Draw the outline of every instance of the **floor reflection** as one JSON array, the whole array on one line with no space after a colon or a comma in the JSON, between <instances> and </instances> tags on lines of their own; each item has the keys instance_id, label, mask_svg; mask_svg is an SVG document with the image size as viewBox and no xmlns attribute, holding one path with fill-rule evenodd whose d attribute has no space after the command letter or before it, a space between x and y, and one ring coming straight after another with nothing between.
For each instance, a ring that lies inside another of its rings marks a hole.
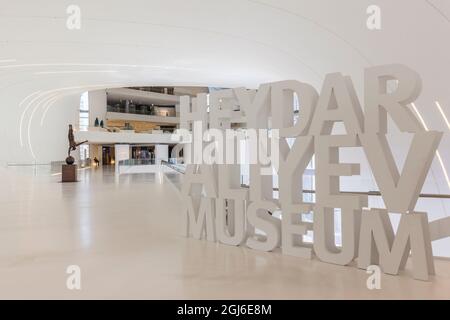
<instances>
[{"instance_id":1,"label":"floor reflection","mask_svg":"<svg viewBox=\"0 0 450 320\"><path fill-rule=\"evenodd\" d=\"M436 262L437 280L427 283L416 281L408 276L399 277L383 276L382 291L369 291L366 287L367 275L364 270L326 264L315 260L307 260L283 255L279 252L267 253L249 249L244 246L234 247L180 236L179 227L183 208L173 184L179 184L180 176L168 173L162 181L152 173L115 176L113 167L80 170L78 183L61 183L61 177L53 174L51 167L37 175L27 169L1 170L0 199L0 298L151 298L204 299L229 298L242 299L303 298L365 298L369 299L409 297L424 298L450 298L450 273L449 262ZM80 265L84 275L83 290L76 293L67 290L65 286L67 265Z\"/></svg>"}]
</instances>

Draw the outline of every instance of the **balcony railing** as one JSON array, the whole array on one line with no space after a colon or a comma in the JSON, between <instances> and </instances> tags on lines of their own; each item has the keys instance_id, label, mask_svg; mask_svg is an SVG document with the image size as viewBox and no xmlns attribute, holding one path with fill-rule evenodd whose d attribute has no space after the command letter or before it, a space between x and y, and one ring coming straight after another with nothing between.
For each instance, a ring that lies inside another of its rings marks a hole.
<instances>
[{"instance_id":1,"label":"balcony railing","mask_svg":"<svg viewBox=\"0 0 450 320\"><path fill-rule=\"evenodd\" d=\"M137 90L142 91L158 93L165 94L174 95L174 88L172 87L127 87L127 89Z\"/></svg>"},{"instance_id":2,"label":"balcony railing","mask_svg":"<svg viewBox=\"0 0 450 320\"><path fill-rule=\"evenodd\" d=\"M131 166L148 165L152 165L156 164L156 162L154 158L150 159L131 159L123 160L119 161L119 166Z\"/></svg>"},{"instance_id":3,"label":"balcony railing","mask_svg":"<svg viewBox=\"0 0 450 320\"><path fill-rule=\"evenodd\" d=\"M141 106L136 108L132 107L129 108L128 111L124 107L120 106L112 106L108 105L107 108L107 112L112 112L129 114L144 115L154 116L171 117L175 117L176 115L174 111L173 113L167 112L168 113L162 112L158 112L158 110L153 109L150 107L145 106Z\"/></svg>"}]
</instances>

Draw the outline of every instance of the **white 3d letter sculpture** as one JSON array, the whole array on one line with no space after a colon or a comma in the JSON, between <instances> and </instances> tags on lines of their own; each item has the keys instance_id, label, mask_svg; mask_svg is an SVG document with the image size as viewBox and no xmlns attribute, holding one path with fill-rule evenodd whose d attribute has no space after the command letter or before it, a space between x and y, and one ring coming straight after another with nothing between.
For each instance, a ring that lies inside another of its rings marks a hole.
<instances>
[{"instance_id":1,"label":"white 3d letter sculpture","mask_svg":"<svg viewBox=\"0 0 450 320\"><path fill-rule=\"evenodd\" d=\"M356 259L358 267L364 269L377 263L385 273L397 274L411 254L413 274L416 279L427 280L434 272L433 260L427 213L414 211L421 190L442 136L441 132L425 131L407 105L417 98L421 89L421 80L417 73L402 65L386 65L365 69L364 113L350 78L337 73L326 75L320 96L311 85L293 80L262 84L257 91L241 88L224 90L211 93L208 104L206 94L201 94L192 100L188 97L181 97L181 130L193 138L183 143L184 157L187 166L182 188L183 212L183 235L230 245L246 245L254 250L271 251L280 247L284 254L310 259L315 256L322 261L346 266ZM385 204L385 208L368 208L368 194L340 191L341 177L360 175L360 164L341 162L340 155L342 148L363 149ZM402 171L398 169L387 140L387 114L401 132L411 133L413 137ZM313 159L315 164L315 201L304 202L303 177ZM335 232L335 209L341 214L342 230L340 245L336 245ZM395 234L388 213L401 215L398 229ZM249 187L241 186L242 168L247 168ZM261 160L261 155L276 155L269 164ZM396 90L388 90L389 79L397 82ZM278 196L274 196L274 183L278 179ZM296 96L300 110L294 110L293 103ZM259 133L268 132L270 144ZM313 241L308 243L304 237L312 233ZM313 220L305 220L305 214L313 215ZM251 159L237 164L239 158Z\"/></svg>"}]
</instances>

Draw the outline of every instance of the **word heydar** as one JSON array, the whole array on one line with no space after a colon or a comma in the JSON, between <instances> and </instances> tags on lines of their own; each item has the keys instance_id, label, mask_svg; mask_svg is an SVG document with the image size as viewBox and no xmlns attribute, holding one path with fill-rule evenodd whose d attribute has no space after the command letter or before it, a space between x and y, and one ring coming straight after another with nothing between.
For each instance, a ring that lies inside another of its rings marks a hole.
<instances>
[{"instance_id":1,"label":"word heydar","mask_svg":"<svg viewBox=\"0 0 450 320\"><path fill-rule=\"evenodd\" d=\"M280 162L276 171L279 181L279 196L274 200L272 175L261 175L261 164L249 164L249 188L241 188L239 164L212 165L194 164L187 165L181 192L184 206L182 234L230 245L246 245L255 250L271 251L281 246L282 253L309 259L314 255L323 262L346 266L356 259L357 266L364 269L373 264L380 265L384 273L397 274L411 254L414 279L428 280L434 272L434 267L427 213L413 211L442 135L442 132L426 131L407 105L417 98L421 90L421 80L417 73L403 65L394 64L367 68L364 72L364 112L361 107L350 77L338 73L326 74L320 96L311 85L297 81L284 81L260 85L259 90L229 89L210 93L208 104L205 93L194 98L182 97L180 102L181 114L181 128L191 129L195 121L202 122L204 128L230 129L234 122L245 123L247 128L262 128L279 129ZM339 162L339 148L362 147L385 204L385 208L368 208L368 195L340 193L340 176L360 175L360 164ZM387 140L387 114L401 132L414 134L403 168L399 173ZM315 154L315 183L316 199L314 203L303 202L302 175ZM342 246L336 246L334 236L334 208L340 208L342 217ZM293 98L295 92L300 103L299 119L294 121ZM400 214L399 226L395 234L388 213ZM333 126L339 121L345 128L345 134L334 135ZM310 229L313 233L313 244L305 243L303 237ZM313 224L302 220L302 215L313 211ZM281 211L281 220L271 215L274 211ZM394 80L396 88L389 90L389 80ZM199 153L195 150L185 154L189 157ZM290 148L287 138L295 140ZM261 230L263 236L255 233L255 229Z\"/></svg>"}]
</instances>

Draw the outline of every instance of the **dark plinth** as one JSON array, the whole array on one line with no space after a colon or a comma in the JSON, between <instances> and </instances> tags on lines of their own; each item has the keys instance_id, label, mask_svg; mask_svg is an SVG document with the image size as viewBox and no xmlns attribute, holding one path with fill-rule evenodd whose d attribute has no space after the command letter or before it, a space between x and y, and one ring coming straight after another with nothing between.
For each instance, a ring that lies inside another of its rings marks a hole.
<instances>
[{"instance_id":1,"label":"dark plinth","mask_svg":"<svg viewBox=\"0 0 450 320\"><path fill-rule=\"evenodd\" d=\"M62 167L62 182L77 182L77 166L75 165L71 165L63 164Z\"/></svg>"}]
</instances>

